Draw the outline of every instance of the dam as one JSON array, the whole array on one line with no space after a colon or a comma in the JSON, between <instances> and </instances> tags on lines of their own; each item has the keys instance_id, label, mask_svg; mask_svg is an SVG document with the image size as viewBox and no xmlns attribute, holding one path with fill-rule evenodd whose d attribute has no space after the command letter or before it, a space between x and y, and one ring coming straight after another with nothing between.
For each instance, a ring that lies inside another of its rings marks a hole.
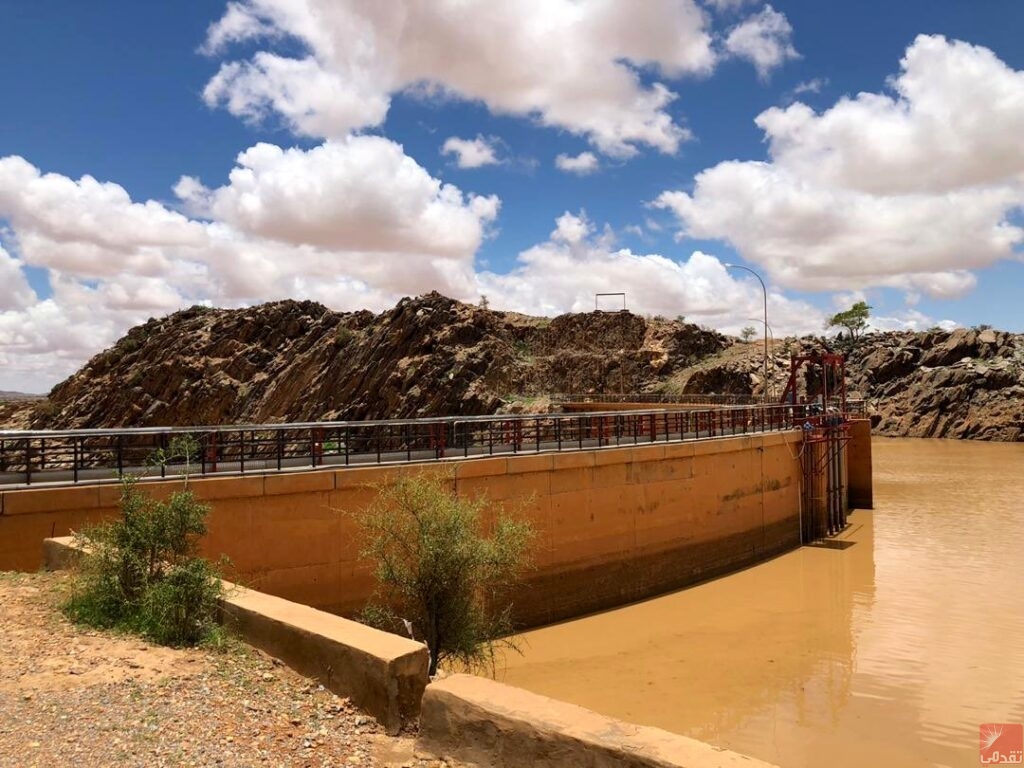
<instances>
[{"instance_id":1,"label":"dam","mask_svg":"<svg viewBox=\"0 0 1024 768\"><path fill-rule=\"evenodd\" d=\"M825 422L834 418L806 405L739 406L661 409L344 424L322 424L193 428L202 440L189 488L212 508L202 552L212 558L230 558L229 579L282 598L345 615L359 612L374 589L373 566L361 559L355 514L373 504L380 485L399 472L440 472L453 493L485 497L497 507L519 510L537 530L533 568L516 591L516 613L523 626L543 625L658 594L752 564L825 534L845 514L849 498L871 497L869 421L857 417L833 427ZM115 480L120 468L144 466L145 453L170 445L184 430L141 429L1 434L0 477L13 481L0 488L0 568L35 569L42 563L41 542L116 514L120 490ZM181 461L151 470L143 485L157 497L181 488ZM843 444L816 437L843 433Z\"/></svg>"}]
</instances>

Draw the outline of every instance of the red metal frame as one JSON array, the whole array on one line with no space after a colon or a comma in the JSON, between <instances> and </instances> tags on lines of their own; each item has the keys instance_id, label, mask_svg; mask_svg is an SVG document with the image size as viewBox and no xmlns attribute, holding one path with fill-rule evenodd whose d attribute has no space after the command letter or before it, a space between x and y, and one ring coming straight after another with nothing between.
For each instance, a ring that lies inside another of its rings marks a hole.
<instances>
[{"instance_id":1,"label":"red metal frame","mask_svg":"<svg viewBox=\"0 0 1024 768\"><path fill-rule=\"evenodd\" d=\"M791 356L789 377L780 402L786 404L797 404L797 376L804 365L814 366L820 373L821 386L819 390L813 393L809 392L805 402L815 402L820 400L824 413L832 397L840 397L840 412L845 414L847 410L847 401L845 363L845 355L823 351L802 355ZM830 392L830 379L833 386Z\"/></svg>"}]
</instances>

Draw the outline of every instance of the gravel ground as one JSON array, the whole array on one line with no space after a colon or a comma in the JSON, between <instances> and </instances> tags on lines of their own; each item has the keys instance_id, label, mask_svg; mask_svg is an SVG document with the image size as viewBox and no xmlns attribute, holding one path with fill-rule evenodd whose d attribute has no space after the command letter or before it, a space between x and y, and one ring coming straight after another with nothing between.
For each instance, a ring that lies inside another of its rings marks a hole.
<instances>
[{"instance_id":1,"label":"gravel ground","mask_svg":"<svg viewBox=\"0 0 1024 768\"><path fill-rule=\"evenodd\" d=\"M57 607L68 587L67 574L0 573L0 768L28 766L119 766L436 766L445 764L413 757L413 735L389 738L371 717L270 657L239 642L224 651L156 648L137 638L78 628L64 618Z\"/></svg>"}]
</instances>

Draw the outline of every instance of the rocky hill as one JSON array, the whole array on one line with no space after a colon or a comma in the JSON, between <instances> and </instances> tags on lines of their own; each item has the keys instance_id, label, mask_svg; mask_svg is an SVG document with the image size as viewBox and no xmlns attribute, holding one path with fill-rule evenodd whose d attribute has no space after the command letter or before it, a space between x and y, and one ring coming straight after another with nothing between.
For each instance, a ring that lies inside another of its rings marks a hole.
<instances>
[{"instance_id":1,"label":"rocky hill","mask_svg":"<svg viewBox=\"0 0 1024 768\"><path fill-rule=\"evenodd\" d=\"M586 313L538 318L466 305L435 293L403 301L385 313L338 313L312 302L284 301L235 311L195 307L139 326L53 389L46 400L0 404L0 424L16 428L51 428L238 423L484 414L525 408L543 410L549 393L629 392L760 393L764 390L762 342L744 343L691 324L624 313ZM870 334L848 350L848 388L865 398L879 434L1024 441L1024 336L991 330L960 329L948 332ZM809 337L776 341L769 352L769 390L778 397L788 376L790 354L820 348L826 341Z\"/></svg>"},{"instance_id":2,"label":"rocky hill","mask_svg":"<svg viewBox=\"0 0 1024 768\"><path fill-rule=\"evenodd\" d=\"M852 395L865 398L877 435L1015 441L1024 441L1024 335L986 329L958 329L949 331L872 333L851 346L834 348L847 354L847 388ZM763 349L760 343L738 344L670 377L664 386L668 391L758 393L763 389ZM771 349L769 371L770 389L780 394L788 378L790 355L820 349L829 343L821 339L803 338L776 342Z\"/></svg>"},{"instance_id":3,"label":"rocky hill","mask_svg":"<svg viewBox=\"0 0 1024 768\"><path fill-rule=\"evenodd\" d=\"M890 333L873 335L851 353L849 363L853 385L869 398L876 431L882 434L921 437L964 438L1005 441L1024 441L1024 335L991 330L958 329L950 332Z\"/></svg>"},{"instance_id":4,"label":"rocky hill","mask_svg":"<svg viewBox=\"0 0 1024 768\"><path fill-rule=\"evenodd\" d=\"M235 311L195 307L137 327L51 391L46 402L34 407L30 420L34 427L77 428L105 426L239 423L485 414L550 392L627 391L650 389L666 376L728 347L732 342L718 333L675 321L651 320L628 313L588 313L536 318L466 305L435 293L401 301L394 309L375 315L369 312L335 313L316 303L285 301Z\"/></svg>"}]
</instances>

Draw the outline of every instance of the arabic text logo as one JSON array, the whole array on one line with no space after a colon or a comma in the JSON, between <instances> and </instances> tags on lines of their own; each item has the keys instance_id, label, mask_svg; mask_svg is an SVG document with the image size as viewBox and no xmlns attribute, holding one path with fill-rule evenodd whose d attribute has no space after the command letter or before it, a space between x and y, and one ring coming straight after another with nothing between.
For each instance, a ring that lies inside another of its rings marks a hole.
<instances>
[{"instance_id":1,"label":"arabic text logo","mask_svg":"<svg viewBox=\"0 0 1024 768\"><path fill-rule=\"evenodd\" d=\"M991 765L1024 764L1024 724L982 724L979 731L980 741L980 763Z\"/></svg>"}]
</instances>

